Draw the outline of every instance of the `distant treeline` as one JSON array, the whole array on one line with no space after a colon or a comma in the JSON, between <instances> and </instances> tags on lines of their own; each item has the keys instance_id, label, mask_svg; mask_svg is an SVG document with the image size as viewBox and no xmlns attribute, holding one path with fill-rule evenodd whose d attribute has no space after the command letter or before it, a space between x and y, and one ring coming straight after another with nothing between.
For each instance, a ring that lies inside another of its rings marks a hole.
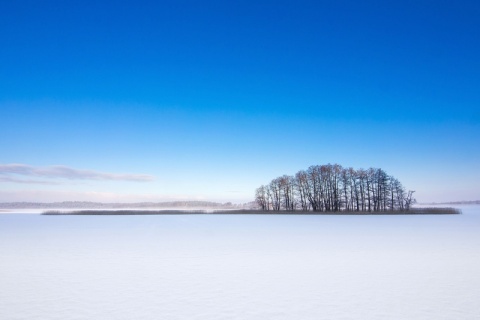
<instances>
[{"instance_id":1,"label":"distant treeline","mask_svg":"<svg viewBox=\"0 0 480 320\"><path fill-rule=\"evenodd\" d=\"M77 209L120 209L143 208L202 208L239 209L248 208L250 204L247 203L243 204L222 203L207 201L180 201L158 202L145 202L123 203L107 203L83 201L66 201L62 202L53 202L49 203L35 202L20 202L0 203L0 209L70 209L68 208Z\"/></svg>"},{"instance_id":2,"label":"distant treeline","mask_svg":"<svg viewBox=\"0 0 480 320\"><path fill-rule=\"evenodd\" d=\"M392 211L397 210L401 211L408 210L416 201L413 197L414 191L407 191L397 179L378 168L362 169L344 168L339 164L312 165L306 170L301 170L293 176L285 175L274 179L267 185L263 185L256 189L255 198L257 205L263 210L271 210L278 211L282 210L293 211L297 210L308 211L333 212L346 211Z\"/></svg>"},{"instance_id":3,"label":"distant treeline","mask_svg":"<svg viewBox=\"0 0 480 320\"><path fill-rule=\"evenodd\" d=\"M52 210L43 212L43 215L59 216L62 215L99 215L104 216L127 215L211 215L260 215L264 214L275 215L303 215L313 215L311 214L320 215L405 215L428 214L461 214L460 210L453 208L413 208L412 210L404 211L397 210L377 211L337 211L339 212L326 211L322 212L318 211L288 211L284 210L278 211L268 210L270 211L252 210L169 210L87 210L65 211L56 211Z\"/></svg>"}]
</instances>

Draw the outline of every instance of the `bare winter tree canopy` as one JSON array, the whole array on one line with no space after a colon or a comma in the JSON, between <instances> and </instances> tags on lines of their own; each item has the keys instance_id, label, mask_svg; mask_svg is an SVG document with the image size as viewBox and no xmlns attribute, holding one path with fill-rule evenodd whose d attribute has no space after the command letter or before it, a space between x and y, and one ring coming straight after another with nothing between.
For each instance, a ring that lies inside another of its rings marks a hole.
<instances>
[{"instance_id":1,"label":"bare winter tree canopy","mask_svg":"<svg viewBox=\"0 0 480 320\"><path fill-rule=\"evenodd\" d=\"M344 168L338 164L312 165L306 170L301 170L293 176L284 175L274 179L267 185L263 185L255 190L255 201L262 210L271 210L278 211L283 210L292 211L296 210L309 211L337 212L342 211L348 212L357 211L381 211L396 210L400 211L409 210L411 205L415 203L413 196L414 191L407 191L398 180L381 169L371 168L366 170L362 169Z\"/></svg>"}]
</instances>

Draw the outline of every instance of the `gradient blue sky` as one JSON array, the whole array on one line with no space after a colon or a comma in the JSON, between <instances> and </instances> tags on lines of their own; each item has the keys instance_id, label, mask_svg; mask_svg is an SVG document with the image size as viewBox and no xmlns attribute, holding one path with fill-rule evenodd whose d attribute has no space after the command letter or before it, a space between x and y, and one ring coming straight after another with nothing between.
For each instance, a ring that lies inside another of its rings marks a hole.
<instances>
[{"instance_id":1,"label":"gradient blue sky","mask_svg":"<svg viewBox=\"0 0 480 320\"><path fill-rule=\"evenodd\" d=\"M188 199L241 202L253 200L254 189L282 174L292 174L313 164L337 163L357 168L379 167L398 178L407 188L415 190L420 202L480 199L480 1L85 1L1 1L0 6L0 201L52 201L75 200L113 201L154 201ZM145 181L126 178L121 174L148 175ZM19 163L23 171L13 170Z\"/></svg>"}]
</instances>

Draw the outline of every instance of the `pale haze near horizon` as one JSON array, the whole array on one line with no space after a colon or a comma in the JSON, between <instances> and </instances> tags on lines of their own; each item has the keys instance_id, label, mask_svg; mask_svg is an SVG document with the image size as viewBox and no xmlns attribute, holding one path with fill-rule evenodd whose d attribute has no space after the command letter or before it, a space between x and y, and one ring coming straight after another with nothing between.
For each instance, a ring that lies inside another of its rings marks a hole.
<instances>
[{"instance_id":1,"label":"pale haze near horizon","mask_svg":"<svg viewBox=\"0 0 480 320\"><path fill-rule=\"evenodd\" d=\"M478 138L480 134L480 76L478 32L479 5L475 2L441 3L432 8L427 2L367 5L355 3L281 3L271 6L262 1L237 4L207 2L200 4L187 1L182 4L141 4L126 2L114 7L102 2L95 2L93 11L88 4L29 4L6 2L0 3L1 41L6 44L0 54L0 202L23 201L85 201L118 202L197 200L240 203L254 200L254 189L283 174L291 175L312 165L334 163L353 168L381 168L401 181L406 189L415 190L418 202L442 202L480 199L480 182Z\"/></svg>"}]
</instances>

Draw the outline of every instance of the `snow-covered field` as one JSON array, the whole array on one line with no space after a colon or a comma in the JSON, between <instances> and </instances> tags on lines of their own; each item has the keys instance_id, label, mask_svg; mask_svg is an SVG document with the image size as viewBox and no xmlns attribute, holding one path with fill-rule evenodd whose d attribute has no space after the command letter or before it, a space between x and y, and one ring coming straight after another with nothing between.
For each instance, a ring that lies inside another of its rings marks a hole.
<instances>
[{"instance_id":1,"label":"snow-covered field","mask_svg":"<svg viewBox=\"0 0 480 320\"><path fill-rule=\"evenodd\" d=\"M480 206L463 206L463 215L387 216L320 216L212 215L161 216L51 216L12 214L0 214L0 319L103 319L327 319L478 319L480 306Z\"/></svg>"}]
</instances>

